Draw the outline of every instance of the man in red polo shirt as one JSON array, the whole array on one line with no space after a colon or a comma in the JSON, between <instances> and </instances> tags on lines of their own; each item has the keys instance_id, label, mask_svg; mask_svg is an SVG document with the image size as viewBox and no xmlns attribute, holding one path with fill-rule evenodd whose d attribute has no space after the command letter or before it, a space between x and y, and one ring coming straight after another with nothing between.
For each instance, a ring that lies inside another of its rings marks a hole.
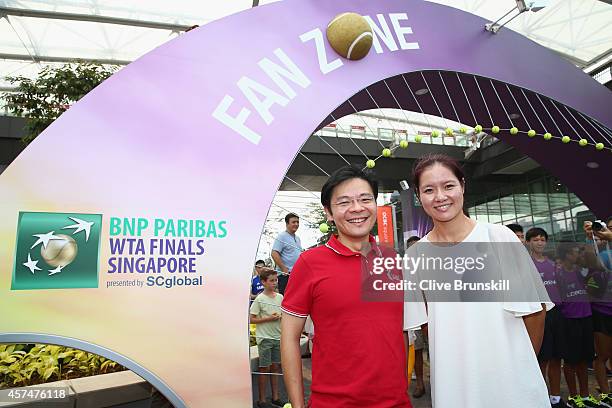
<instances>
[{"instance_id":1,"label":"man in red polo shirt","mask_svg":"<svg viewBox=\"0 0 612 408\"><path fill-rule=\"evenodd\" d=\"M302 253L295 265L282 303L281 336L281 355L285 383L293 408L304 408L304 395L299 340L307 315L311 316L316 332L313 343L311 396L308 406L315 408L369 407L376 408L411 407L407 392L406 357L402 330L403 302L363 301L362 258L374 252L382 254L369 234L376 220L377 209L376 200L378 189L377 182L359 168L346 166L334 172L322 188L321 199L328 221L335 223L339 235L331 238L327 244Z\"/></svg>"}]
</instances>

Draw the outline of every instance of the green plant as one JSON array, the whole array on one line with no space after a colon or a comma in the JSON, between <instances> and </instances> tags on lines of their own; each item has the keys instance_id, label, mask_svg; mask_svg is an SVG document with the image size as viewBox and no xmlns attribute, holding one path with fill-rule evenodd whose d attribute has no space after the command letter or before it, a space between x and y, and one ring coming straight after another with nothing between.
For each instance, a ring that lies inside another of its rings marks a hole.
<instances>
[{"instance_id":1,"label":"green plant","mask_svg":"<svg viewBox=\"0 0 612 408\"><path fill-rule=\"evenodd\" d=\"M308 220L315 224L314 226L318 228L320 224L327 223L329 227L328 232L322 235L318 240L318 245L322 245L326 243L331 238L332 234L336 234L336 228L334 224L327 221L327 217L321 204L317 203L309 203Z\"/></svg>"},{"instance_id":2,"label":"green plant","mask_svg":"<svg viewBox=\"0 0 612 408\"><path fill-rule=\"evenodd\" d=\"M10 83L17 86L17 91L7 93L3 97L9 110L15 114L26 118L24 142L29 143L52 123L56 119L73 104L110 76L117 70L113 65L109 67L90 63L75 63L58 66L48 66L42 69L37 78L31 79L19 76L5 78Z\"/></svg>"},{"instance_id":3,"label":"green plant","mask_svg":"<svg viewBox=\"0 0 612 408\"><path fill-rule=\"evenodd\" d=\"M15 344L0 345L0 388L25 386L60 380L76 378L125 370L126 369L113 361L91 353L62 346L38 344L33 345Z\"/></svg>"}]
</instances>

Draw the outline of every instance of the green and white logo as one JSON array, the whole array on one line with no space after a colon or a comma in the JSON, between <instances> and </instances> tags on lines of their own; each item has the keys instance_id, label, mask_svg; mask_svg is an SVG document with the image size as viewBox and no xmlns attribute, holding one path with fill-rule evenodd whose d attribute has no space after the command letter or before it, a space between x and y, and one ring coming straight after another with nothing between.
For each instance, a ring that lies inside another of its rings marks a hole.
<instances>
[{"instance_id":1,"label":"green and white logo","mask_svg":"<svg viewBox=\"0 0 612 408\"><path fill-rule=\"evenodd\" d=\"M98 271L100 238L102 215L96 214L20 212L17 231L16 256L14 266L11 289L16 290L74 288L98 288Z\"/></svg>"}]
</instances>

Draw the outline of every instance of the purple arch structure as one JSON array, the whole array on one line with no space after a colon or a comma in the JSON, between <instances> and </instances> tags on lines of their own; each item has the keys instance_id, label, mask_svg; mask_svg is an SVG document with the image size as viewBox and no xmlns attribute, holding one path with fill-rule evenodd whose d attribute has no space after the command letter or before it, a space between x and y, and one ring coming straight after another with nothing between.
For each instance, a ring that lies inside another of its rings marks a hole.
<instances>
[{"instance_id":1,"label":"purple arch structure","mask_svg":"<svg viewBox=\"0 0 612 408\"><path fill-rule=\"evenodd\" d=\"M457 72L490 79L508 106L513 106L503 83L517 93L521 87L535 104L537 93L577 112L601 125L601 129L590 128L589 135L606 145L603 150L524 136L499 136L548 168L600 216L608 215L611 194L607 186L612 169L610 142L596 132L612 128L612 93L550 51L507 29L493 35L483 30L485 20L459 10L422 1L385 0L376 2L363 0L309 1L287 0L243 12L206 25L160 47L126 67L76 104L30 145L0 177L0 259L12 261L0 263L0 310L12 310L0 320L0 341L18 341L20 333L60 336L108 349L137 364L176 406L245 407L251 405L250 373L248 355L246 277L251 270L263 224L273 196L300 147L332 111L339 115L349 112L343 104L351 97L359 110L374 107L361 91L367 87L383 106L397 107L381 80L386 79L403 108L415 110L401 76L417 85L422 70L438 100L444 100L437 71L441 71L451 93L459 93L453 73ZM202 287L111 289L104 285L119 276L108 274L109 217L226 220L227 237L207 240L205 256L199 261L197 273L205 278ZM17 218L20 211L92 213L103 214L98 288L33 291L10 291L12 269L23 261L14 259ZM369 16L377 28L375 47L364 60L353 62L340 59L325 42L325 29L334 16L347 10ZM559 114L534 130L568 134L575 140L584 135L574 134ZM506 130L509 124L500 104L491 103L493 122ZM492 125L482 106L475 104L479 122L486 128ZM473 84L465 87L471 101L481 100ZM462 121L473 124L464 105L458 112ZM491 86L483 90L486 99L495 101ZM424 110L436 114L431 101L424 100ZM587 162L598 162L597 170L586 168ZM440 108L453 120L446 102ZM536 113L524 116L536 123ZM516 125L527 131L522 118ZM549 129L555 121L562 130Z\"/></svg>"}]
</instances>

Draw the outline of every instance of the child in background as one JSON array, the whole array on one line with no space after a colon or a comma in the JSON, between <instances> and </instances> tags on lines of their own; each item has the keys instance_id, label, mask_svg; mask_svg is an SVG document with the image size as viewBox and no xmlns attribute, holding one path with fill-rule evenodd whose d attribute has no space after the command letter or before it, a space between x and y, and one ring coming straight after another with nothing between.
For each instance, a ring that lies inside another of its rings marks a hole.
<instances>
[{"instance_id":1,"label":"child in background","mask_svg":"<svg viewBox=\"0 0 612 408\"><path fill-rule=\"evenodd\" d=\"M557 284L556 264L543 254L549 237L546 231L540 228L532 228L527 231L525 238L527 244L535 265L540 275L551 300L556 306L546 313L544 335L542 345L538 357L540 368L545 379L548 377L549 396L552 408L564 408L568 406L561 396L561 360L564 356L565 350L564 319L559 307L561 301Z\"/></svg>"},{"instance_id":2,"label":"child in background","mask_svg":"<svg viewBox=\"0 0 612 408\"><path fill-rule=\"evenodd\" d=\"M280 367L280 336L281 332L280 325L281 312L280 307L283 296L276 292L278 281L278 276L276 271L269 269L264 269L258 274L264 289L254 300L250 308L250 323L256 324L256 335L259 358L259 370L260 374L258 378L259 398L257 404L258 408L270 407L266 400L266 377L270 377L270 381L272 392L272 405L281 407L285 404L280 400L277 374L281 372ZM265 375L271 373L273 375Z\"/></svg>"}]
</instances>

